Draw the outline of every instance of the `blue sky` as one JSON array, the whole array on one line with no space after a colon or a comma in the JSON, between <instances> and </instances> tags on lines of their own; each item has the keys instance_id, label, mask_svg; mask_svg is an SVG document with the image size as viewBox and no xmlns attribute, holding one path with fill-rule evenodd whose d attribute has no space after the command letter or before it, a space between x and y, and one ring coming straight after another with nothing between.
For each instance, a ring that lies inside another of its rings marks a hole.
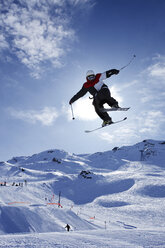
<instances>
[{"instance_id":1,"label":"blue sky","mask_svg":"<svg viewBox=\"0 0 165 248\"><path fill-rule=\"evenodd\" d=\"M72 153L90 153L109 150L116 146L130 145L145 139L158 139L163 140L165 135L165 79L165 0L48 0L44 1L38 0L2 0L0 4L0 99L0 148L0 160L6 160L14 156L29 155L49 149L63 149ZM69 100L82 86L85 81L85 75L87 70L91 69L98 73L114 68L119 69L128 63L135 53L137 58L117 76L113 76L105 81L111 90L113 96L119 101L119 105L124 107L131 106L130 112L118 112L110 114L114 121L127 116L128 120L123 123L111 126L94 133L88 134L84 133L84 129L92 129L99 126L102 122L95 113L88 94L72 105L76 120L72 120Z\"/></svg>"}]
</instances>

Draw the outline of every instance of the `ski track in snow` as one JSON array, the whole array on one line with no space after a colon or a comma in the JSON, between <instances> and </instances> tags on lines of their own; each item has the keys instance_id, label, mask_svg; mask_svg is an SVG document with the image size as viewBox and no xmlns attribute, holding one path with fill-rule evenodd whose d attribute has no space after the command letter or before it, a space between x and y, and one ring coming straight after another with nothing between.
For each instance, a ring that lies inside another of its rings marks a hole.
<instances>
[{"instance_id":1,"label":"ski track in snow","mask_svg":"<svg viewBox=\"0 0 165 248\"><path fill-rule=\"evenodd\" d=\"M117 148L115 150L100 153L79 155L69 154L64 151L56 150L51 150L39 153L29 157L22 157L14 158L6 162L0 162L0 168L1 172L0 183L3 185L5 181L7 186L0 186L0 247L40 248L55 247L65 248L112 247L128 247L165 248L165 213L164 209L165 203L165 141L160 141L147 140L133 146ZM65 227L68 222L71 226L71 232L66 232ZM61 205L58 206L59 192L61 192Z\"/></svg>"}]
</instances>

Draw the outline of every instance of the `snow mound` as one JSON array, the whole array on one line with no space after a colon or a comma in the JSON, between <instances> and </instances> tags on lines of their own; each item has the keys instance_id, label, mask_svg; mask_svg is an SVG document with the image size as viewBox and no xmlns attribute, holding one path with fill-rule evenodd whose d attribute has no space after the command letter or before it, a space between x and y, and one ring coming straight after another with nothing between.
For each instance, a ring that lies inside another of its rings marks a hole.
<instances>
[{"instance_id":1,"label":"snow mound","mask_svg":"<svg viewBox=\"0 0 165 248\"><path fill-rule=\"evenodd\" d=\"M158 198L165 198L165 185L146 185L145 187L140 189L139 192L140 194L151 197Z\"/></svg>"},{"instance_id":2,"label":"snow mound","mask_svg":"<svg viewBox=\"0 0 165 248\"><path fill-rule=\"evenodd\" d=\"M96 178L91 180L77 178L73 180L69 178L62 178L62 179L58 181L53 183L52 186L53 189L55 194L59 194L58 193L62 188L63 196L66 198L72 201L76 204L80 205L82 204L86 204L92 202L98 197L106 195L113 194L126 191L130 189L134 184L135 183L133 179L130 179L116 180L112 182L107 181L103 176L102 180Z\"/></svg>"}]
</instances>

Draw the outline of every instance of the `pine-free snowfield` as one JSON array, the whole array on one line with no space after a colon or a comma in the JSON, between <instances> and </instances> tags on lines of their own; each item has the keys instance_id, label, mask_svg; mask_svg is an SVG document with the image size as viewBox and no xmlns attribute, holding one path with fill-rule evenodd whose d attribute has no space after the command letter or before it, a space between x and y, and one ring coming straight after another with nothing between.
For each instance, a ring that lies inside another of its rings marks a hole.
<instances>
[{"instance_id":1,"label":"pine-free snowfield","mask_svg":"<svg viewBox=\"0 0 165 248\"><path fill-rule=\"evenodd\" d=\"M143 230L99 230L95 231L91 231L63 233L56 233L58 232L50 233L43 233L12 235L2 235L0 238L0 247L11 248L24 248L22 247L31 248L79 248L97 248L95 247L104 248L127 248L154 247L152 248L161 247L165 247L164 232L160 230L159 231Z\"/></svg>"}]
</instances>

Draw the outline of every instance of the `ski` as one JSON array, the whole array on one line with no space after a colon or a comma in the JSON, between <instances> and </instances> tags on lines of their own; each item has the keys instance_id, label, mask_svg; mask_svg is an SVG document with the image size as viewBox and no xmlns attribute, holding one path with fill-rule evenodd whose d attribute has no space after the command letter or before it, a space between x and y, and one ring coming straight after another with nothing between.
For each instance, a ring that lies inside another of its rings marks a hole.
<instances>
[{"instance_id":1,"label":"ski","mask_svg":"<svg viewBox=\"0 0 165 248\"><path fill-rule=\"evenodd\" d=\"M124 121L128 118L126 117L118 121L112 122L111 124L101 127L103 126L90 130L85 130L85 133L89 133L95 131L109 126L113 124L119 123Z\"/></svg>"},{"instance_id":2,"label":"ski","mask_svg":"<svg viewBox=\"0 0 165 248\"><path fill-rule=\"evenodd\" d=\"M116 111L126 111L130 109L130 107L124 108L121 107L117 108L111 107L113 108L105 108L101 109L101 112Z\"/></svg>"}]
</instances>

